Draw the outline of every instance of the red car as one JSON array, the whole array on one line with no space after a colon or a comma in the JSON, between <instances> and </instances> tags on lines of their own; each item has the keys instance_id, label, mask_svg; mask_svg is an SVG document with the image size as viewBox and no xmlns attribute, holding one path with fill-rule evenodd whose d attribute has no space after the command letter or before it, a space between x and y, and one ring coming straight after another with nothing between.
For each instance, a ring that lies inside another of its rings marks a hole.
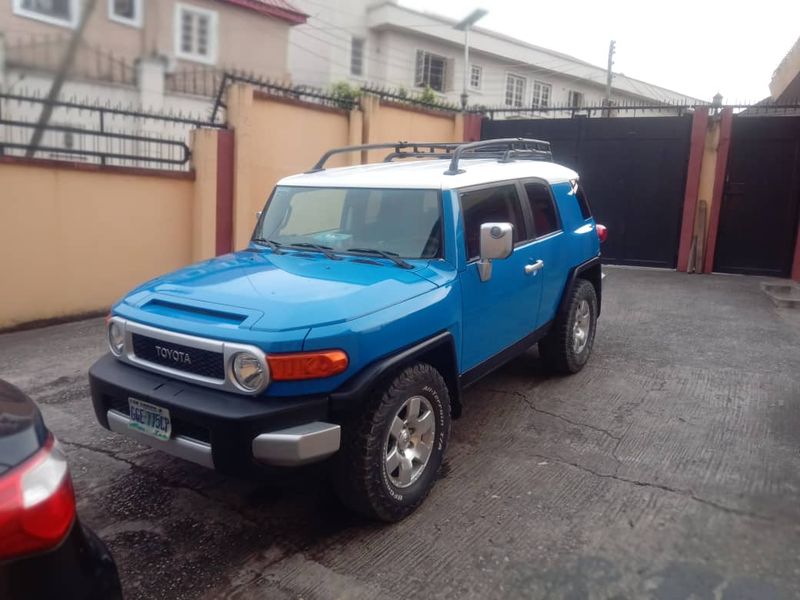
<instances>
[{"instance_id":1,"label":"red car","mask_svg":"<svg viewBox=\"0 0 800 600\"><path fill-rule=\"evenodd\" d=\"M79 522L70 473L66 458L54 436L46 427L36 404L18 389L0 379L0 598L32 600L55 598L114 600L122 597L116 565L105 544Z\"/></svg>"}]
</instances>

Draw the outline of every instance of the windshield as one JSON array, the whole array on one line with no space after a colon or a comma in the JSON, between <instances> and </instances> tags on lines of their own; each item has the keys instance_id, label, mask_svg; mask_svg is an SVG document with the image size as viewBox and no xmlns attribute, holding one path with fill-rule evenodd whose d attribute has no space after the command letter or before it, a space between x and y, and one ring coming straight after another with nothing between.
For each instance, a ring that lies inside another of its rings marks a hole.
<instances>
[{"instance_id":1,"label":"windshield","mask_svg":"<svg viewBox=\"0 0 800 600\"><path fill-rule=\"evenodd\" d=\"M442 227L440 194L438 190L376 189L360 188L315 188L278 186L275 191L255 231L253 239L289 246L299 244L324 246L339 252L379 251L407 259L436 258L441 257Z\"/></svg>"}]
</instances>

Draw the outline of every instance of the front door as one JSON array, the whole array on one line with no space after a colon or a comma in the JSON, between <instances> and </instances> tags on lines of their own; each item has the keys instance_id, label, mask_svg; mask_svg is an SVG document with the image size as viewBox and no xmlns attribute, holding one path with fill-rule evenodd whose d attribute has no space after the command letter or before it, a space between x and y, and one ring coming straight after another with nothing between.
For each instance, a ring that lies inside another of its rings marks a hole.
<instances>
[{"instance_id":1,"label":"front door","mask_svg":"<svg viewBox=\"0 0 800 600\"><path fill-rule=\"evenodd\" d=\"M535 330L542 289L542 279L540 271L525 268L536 263L535 243L528 238L525 214L521 205L519 184L513 182L466 189L459 194L464 222L466 244L467 268L461 274L462 302L462 372L477 366L524 338ZM491 278L487 281L481 281L478 270L480 226L489 222L511 223L514 228L514 252L506 259L493 261Z\"/></svg>"}]
</instances>

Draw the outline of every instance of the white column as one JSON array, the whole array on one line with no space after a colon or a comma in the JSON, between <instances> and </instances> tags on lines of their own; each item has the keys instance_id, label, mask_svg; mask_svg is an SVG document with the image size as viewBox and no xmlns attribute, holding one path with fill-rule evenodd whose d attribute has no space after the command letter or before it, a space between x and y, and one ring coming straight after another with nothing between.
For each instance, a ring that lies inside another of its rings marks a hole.
<instances>
[{"instance_id":1,"label":"white column","mask_svg":"<svg viewBox=\"0 0 800 600\"><path fill-rule=\"evenodd\" d=\"M0 31L0 89L4 88L6 81L6 44L4 34Z\"/></svg>"},{"instance_id":2,"label":"white column","mask_svg":"<svg viewBox=\"0 0 800 600\"><path fill-rule=\"evenodd\" d=\"M166 71L166 58L159 56L141 57L137 62L138 75L137 79L140 97L140 103L143 109L157 111L163 109Z\"/></svg>"}]
</instances>

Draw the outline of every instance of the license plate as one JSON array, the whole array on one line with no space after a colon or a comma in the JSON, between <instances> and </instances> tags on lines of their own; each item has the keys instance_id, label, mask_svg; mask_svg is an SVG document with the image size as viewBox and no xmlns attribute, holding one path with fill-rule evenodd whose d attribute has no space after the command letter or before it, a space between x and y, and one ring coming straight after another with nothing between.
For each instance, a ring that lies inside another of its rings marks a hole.
<instances>
[{"instance_id":1,"label":"license plate","mask_svg":"<svg viewBox=\"0 0 800 600\"><path fill-rule=\"evenodd\" d=\"M166 441L170 439L171 433L171 422L170 415L168 410L134 398L129 398L129 411L130 417L129 428L153 437L162 441Z\"/></svg>"}]
</instances>

